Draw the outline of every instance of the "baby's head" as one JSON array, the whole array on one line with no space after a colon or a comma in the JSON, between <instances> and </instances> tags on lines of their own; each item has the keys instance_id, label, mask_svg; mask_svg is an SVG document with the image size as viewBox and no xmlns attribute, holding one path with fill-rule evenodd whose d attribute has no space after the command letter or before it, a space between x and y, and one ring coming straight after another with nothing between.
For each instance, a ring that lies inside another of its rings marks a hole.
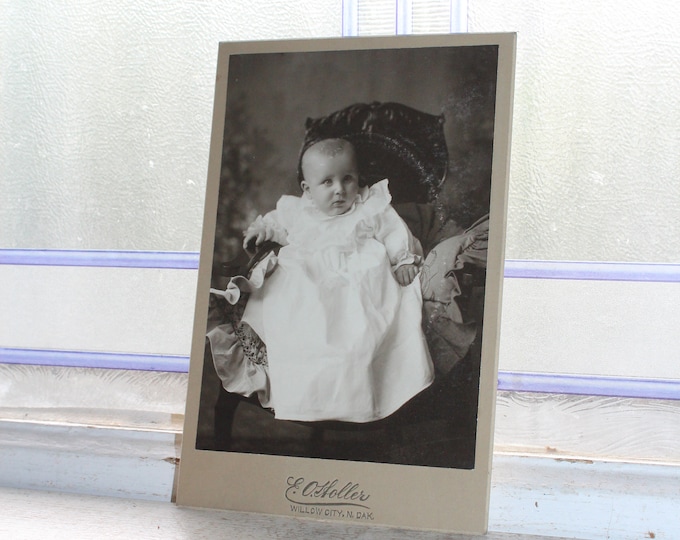
<instances>
[{"instance_id":1,"label":"baby's head","mask_svg":"<svg viewBox=\"0 0 680 540\"><path fill-rule=\"evenodd\" d=\"M351 143L342 139L325 139L311 145L304 151L300 162L302 177L300 184L305 194L311 198L317 208L325 214L331 216L344 214L352 207L359 193L359 174L355 149Z\"/></svg>"}]
</instances>

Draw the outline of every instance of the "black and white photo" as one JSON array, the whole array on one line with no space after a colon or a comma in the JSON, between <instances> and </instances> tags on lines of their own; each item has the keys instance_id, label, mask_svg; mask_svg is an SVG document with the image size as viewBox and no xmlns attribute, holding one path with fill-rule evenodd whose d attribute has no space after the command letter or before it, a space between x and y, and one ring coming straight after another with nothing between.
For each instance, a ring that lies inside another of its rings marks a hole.
<instances>
[{"instance_id":1,"label":"black and white photo","mask_svg":"<svg viewBox=\"0 0 680 540\"><path fill-rule=\"evenodd\" d=\"M225 44L218 69L214 131L191 374L183 455L223 464L280 462L329 468L327 484L292 471L281 480L291 513L322 504L309 495L334 493L340 470L397 465L401 470L478 471L482 487L488 484L487 464L490 458L491 414L479 410L493 400L506 179L511 81L503 79L512 69L498 39L443 37L431 41L411 38L345 40L351 47L336 46L339 41L247 45ZM192 483L183 462L179 485ZM346 512L349 502L334 501L330 506Z\"/></svg>"}]
</instances>

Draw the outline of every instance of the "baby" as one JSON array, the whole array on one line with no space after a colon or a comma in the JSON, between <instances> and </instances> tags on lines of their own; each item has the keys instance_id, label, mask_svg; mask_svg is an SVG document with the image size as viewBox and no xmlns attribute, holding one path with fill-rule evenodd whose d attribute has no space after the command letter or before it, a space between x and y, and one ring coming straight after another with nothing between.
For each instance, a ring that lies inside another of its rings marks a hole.
<instances>
[{"instance_id":1,"label":"baby","mask_svg":"<svg viewBox=\"0 0 680 540\"><path fill-rule=\"evenodd\" d=\"M300 184L304 194L309 197L320 212L328 216L337 216L345 214L353 208L359 194L359 175L354 148L348 141L340 139L327 139L313 145L302 155L301 164L304 179ZM243 245L246 250L251 249L253 239L257 247L267 240L273 240L283 244L287 243L284 233L277 225L270 213L269 227L266 220L258 220L245 231ZM410 284L418 273L418 266L414 263L403 263L395 269L395 277L402 286Z\"/></svg>"},{"instance_id":2,"label":"baby","mask_svg":"<svg viewBox=\"0 0 680 540\"><path fill-rule=\"evenodd\" d=\"M355 150L347 140L327 139L311 144L303 153L300 160L302 197L282 196L273 211L255 221L243 235L246 249L270 240L283 245L275 260L273 255L261 263L260 279L251 277L251 293L242 318L266 343L268 360L269 406L274 409L276 418L307 421L330 420L369 422L389 416L433 381L434 372L421 326L422 299L418 274L422 251L418 242L392 207L387 179L365 188L361 186Z\"/></svg>"}]
</instances>

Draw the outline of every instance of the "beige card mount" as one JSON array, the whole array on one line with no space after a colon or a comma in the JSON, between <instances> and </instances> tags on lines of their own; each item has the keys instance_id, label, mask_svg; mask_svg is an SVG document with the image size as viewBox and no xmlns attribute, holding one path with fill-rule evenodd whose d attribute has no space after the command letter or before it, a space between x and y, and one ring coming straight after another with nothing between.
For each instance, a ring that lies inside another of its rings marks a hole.
<instances>
[{"instance_id":1,"label":"beige card mount","mask_svg":"<svg viewBox=\"0 0 680 540\"><path fill-rule=\"evenodd\" d=\"M177 493L177 504L355 523L468 533L486 532L491 469L515 51L515 34L461 34L220 44L187 405Z\"/></svg>"}]
</instances>

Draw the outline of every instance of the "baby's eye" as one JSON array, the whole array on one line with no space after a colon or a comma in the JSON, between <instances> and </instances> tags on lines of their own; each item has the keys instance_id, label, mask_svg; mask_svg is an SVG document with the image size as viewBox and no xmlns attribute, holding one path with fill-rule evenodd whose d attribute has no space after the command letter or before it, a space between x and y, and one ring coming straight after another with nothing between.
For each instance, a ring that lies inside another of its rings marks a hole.
<instances>
[{"instance_id":1,"label":"baby's eye","mask_svg":"<svg viewBox=\"0 0 680 540\"><path fill-rule=\"evenodd\" d=\"M351 182L355 181L355 177L351 175L346 175L343 179L343 181L347 183L351 183Z\"/></svg>"},{"instance_id":2,"label":"baby's eye","mask_svg":"<svg viewBox=\"0 0 680 540\"><path fill-rule=\"evenodd\" d=\"M332 183L332 179L328 178L326 179L324 179L322 183L327 186L330 186Z\"/></svg>"}]
</instances>

